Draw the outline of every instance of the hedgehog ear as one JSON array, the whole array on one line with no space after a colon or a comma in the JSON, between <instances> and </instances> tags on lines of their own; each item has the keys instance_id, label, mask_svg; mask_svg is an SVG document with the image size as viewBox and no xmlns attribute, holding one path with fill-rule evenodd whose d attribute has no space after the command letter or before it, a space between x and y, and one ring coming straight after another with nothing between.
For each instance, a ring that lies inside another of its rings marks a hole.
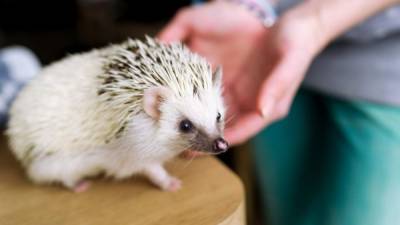
<instances>
[{"instance_id":1,"label":"hedgehog ear","mask_svg":"<svg viewBox=\"0 0 400 225\"><path fill-rule=\"evenodd\" d=\"M223 66L219 65L214 72L212 76L213 85L216 87L221 87L222 79L222 67Z\"/></svg>"},{"instance_id":2,"label":"hedgehog ear","mask_svg":"<svg viewBox=\"0 0 400 225\"><path fill-rule=\"evenodd\" d=\"M143 102L143 108L146 113L151 117L154 119L159 119L161 114L160 107L161 103L167 99L171 94L171 92L168 88L164 87L152 87L150 88L149 88L144 91Z\"/></svg>"}]
</instances>

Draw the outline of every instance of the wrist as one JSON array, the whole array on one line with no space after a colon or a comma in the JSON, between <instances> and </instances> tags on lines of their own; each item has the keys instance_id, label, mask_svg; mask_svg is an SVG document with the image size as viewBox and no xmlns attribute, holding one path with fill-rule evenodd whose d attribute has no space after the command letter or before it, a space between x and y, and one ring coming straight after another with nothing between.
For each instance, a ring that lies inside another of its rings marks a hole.
<instances>
[{"instance_id":1,"label":"wrist","mask_svg":"<svg viewBox=\"0 0 400 225\"><path fill-rule=\"evenodd\" d=\"M384 0L376 1L354 0L350 1L342 0L327 1L315 0L307 0L290 9L287 14L291 16L307 22L313 26L316 38L316 43L321 50L323 48L328 44L335 39L353 27L370 17L390 7L400 3L400 0Z\"/></svg>"},{"instance_id":2,"label":"wrist","mask_svg":"<svg viewBox=\"0 0 400 225\"><path fill-rule=\"evenodd\" d=\"M313 57L317 55L330 41L330 39L322 29L322 25L316 10L308 7L305 7L301 4L285 12L280 18L278 24L290 33L294 33L291 35L300 35L297 33L305 33L308 35L301 35L304 36L308 36L308 40L303 40L304 42L302 48L304 50Z\"/></svg>"},{"instance_id":3,"label":"wrist","mask_svg":"<svg viewBox=\"0 0 400 225\"><path fill-rule=\"evenodd\" d=\"M230 2L236 4L237 4L243 7L252 14L257 17L262 24L266 27L268 28L274 25L277 19L277 14L272 3L268 0L223 0L221 1Z\"/></svg>"}]
</instances>

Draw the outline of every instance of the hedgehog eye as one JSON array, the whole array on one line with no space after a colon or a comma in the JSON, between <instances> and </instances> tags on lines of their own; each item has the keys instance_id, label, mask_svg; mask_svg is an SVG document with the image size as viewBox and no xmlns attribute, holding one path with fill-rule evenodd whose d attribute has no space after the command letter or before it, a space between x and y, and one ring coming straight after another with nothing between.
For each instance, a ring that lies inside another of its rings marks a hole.
<instances>
[{"instance_id":1,"label":"hedgehog eye","mask_svg":"<svg viewBox=\"0 0 400 225\"><path fill-rule=\"evenodd\" d=\"M217 122L221 122L221 117L222 117L220 113L218 113L216 118Z\"/></svg>"},{"instance_id":2,"label":"hedgehog eye","mask_svg":"<svg viewBox=\"0 0 400 225\"><path fill-rule=\"evenodd\" d=\"M193 126L194 127L191 121L187 119L183 120L182 120L179 125L179 128L181 132L186 133L187 133L193 130Z\"/></svg>"}]
</instances>

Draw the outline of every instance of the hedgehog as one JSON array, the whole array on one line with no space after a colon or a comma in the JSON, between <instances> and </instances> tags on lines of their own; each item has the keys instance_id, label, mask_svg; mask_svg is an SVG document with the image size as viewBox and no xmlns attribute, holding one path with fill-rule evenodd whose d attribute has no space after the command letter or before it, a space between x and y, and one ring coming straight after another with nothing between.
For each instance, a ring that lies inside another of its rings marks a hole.
<instances>
[{"instance_id":1,"label":"hedgehog","mask_svg":"<svg viewBox=\"0 0 400 225\"><path fill-rule=\"evenodd\" d=\"M167 172L163 166L166 162L188 149L213 154L225 152L228 148L228 144L223 137L225 110L222 94L222 70L219 66L213 71L211 65L202 57L192 52L183 44L178 42L167 44L147 36L144 40L129 39L119 44L115 44L83 53L70 55L46 67L21 91L12 105L7 131L11 151L22 165L31 181L38 184L58 183L76 192L86 191L90 184L89 178L100 175L118 180L137 175L145 176L156 186L166 191L177 191L181 186L181 181Z\"/></svg>"}]
</instances>

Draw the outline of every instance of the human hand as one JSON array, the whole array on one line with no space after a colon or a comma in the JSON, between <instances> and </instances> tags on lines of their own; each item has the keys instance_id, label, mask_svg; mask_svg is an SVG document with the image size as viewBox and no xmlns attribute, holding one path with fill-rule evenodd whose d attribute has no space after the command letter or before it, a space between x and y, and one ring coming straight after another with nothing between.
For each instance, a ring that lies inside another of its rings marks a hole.
<instances>
[{"instance_id":1,"label":"human hand","mask_svg":"<svg viewBox=\"0 0 400 225\"><path fill-rule=\"evenodd\" d=\"M194 51L204 56L215 66L222 65L224 70L224 74L237 74L235 71L239 70L246 62L247 55L252 52L257 43L261 41L266 30L259 20L245 9L238 5L222 1L215 1L207 4L185 8L179 11L173 20L163 29L159 35L160 40L166 42L183 41ZM235 82L235 76L224 75L225 87L227 82Z\"/></svg>"},{"instance_id":2,"label":"human hand","mask_svg":"<svg viewBox=\"0 0 400 225\"><path fill-rule=\"evenodd\" d=\"M232 121L227 121L226 138L231 144L241 143L255 134L268 124L285 116L295 93L303 78L306 69L317 51L318 41L314 40L315 30L315 24L305 20L298 20L292 16L285 16L273 29L266 29L258 19L245 9L238 5L226 2L217 1L205 5L192 7L180 11L172 21L161 33L158 37L163 41L185 41L191 49L206 57L214 65L222 65L224 69L224 93L228 108L228 119L232 116Z\"/></svg>"},{"instance_id":3,"label":"human hand","mask_svg":"<svg viewBox=\"0 0 400 225\"><path fill-rule=\"evenodd\" d=\"M235 79L235 83L230 86L227 91L227 95L236 100L229 106L230 113L236 115L233 121L227 128L225 132L226 139L233 145L242 143L255 135L269 124L286 117L289 111L294 97L300 85L303 80L307 69L314 58L324 47L329 41L318 34L319 24L313 17L309 17L297 14L302 12L294 11L283 16L274 27L273 27L266 33L263 41L258 44L253 50L254 54L247 66L254 66L250 68L241 67L242 70L234 72L239 73ZM230 74L224 74L227 76L234 76Z\"/></svg>"}]
</instances>

